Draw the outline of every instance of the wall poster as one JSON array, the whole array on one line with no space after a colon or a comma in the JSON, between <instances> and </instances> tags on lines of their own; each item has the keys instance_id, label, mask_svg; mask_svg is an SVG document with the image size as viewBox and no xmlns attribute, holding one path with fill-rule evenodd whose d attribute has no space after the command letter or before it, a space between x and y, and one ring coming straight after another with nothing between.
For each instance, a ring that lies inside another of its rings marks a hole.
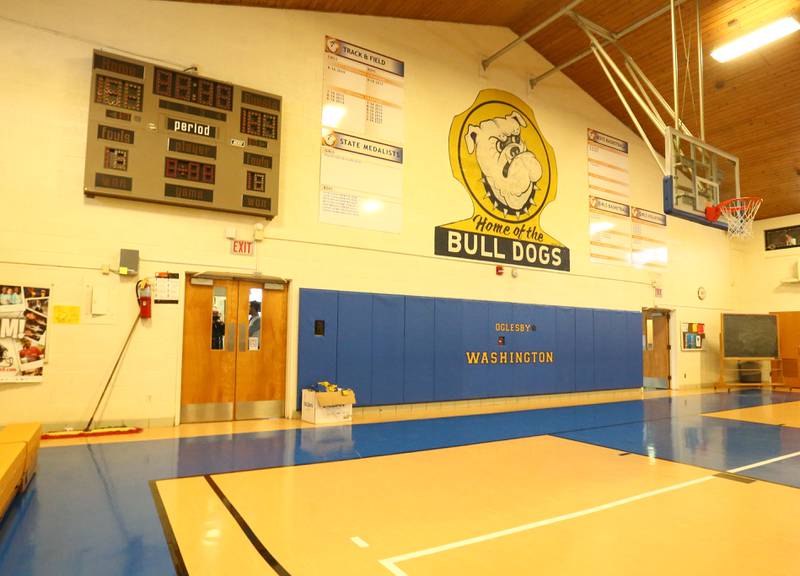
<instances>
[{"instance_id":1,"label":"wall poster","mask_svg":"<svg viewBox=\"0 0 800 576\"><path fill-rule=\"evenodd\" d=\"M631 207L631 257L633 266L649 268L655 270L666 269L668 261L668 254L666 224L666 217L664 213L651 211L636 207Z\"/></svg>"},{"instance_id":2,"label":"wall poster","mask_svg":"<svg viewBox=\"0 0 800 576\"><path fill-rule=\"evenodd\" d=\"M630 184L628 166L628 142L593 129L588 129L587 136L590 256L592 262L653 269L658 270L666 267L668 259L666 231L666 216L662 213L636 207L630 204Z\"/></svg>"},{"instance_id":3,"label":"wall poster","mask_svg":"<svg viewBox=\"0 0 800 576\"><path fill-rule=\"evenodd\" d=\"M683 351L702 350L705 337L705 327L704 323L681 323L681 350Z\"/></svg>"},{"instance_id":4,"label":"wall poster","mask_svg":"<svg viewBox=\"0 0 800 576\"><path fill-rule=\"evenodd\" d=\"M0 382L40 382L43 377L47 330L50 289L17 284L0 284Z\"/></svg>"},{"instance_id":5,"label":"wall poster","mask_svg":"<svg viewBox=\"0 0 800 576\"><path fill-rule=\"evenodd\" d=\"M322 118L322 139L320 169L320 222L390 232L399 233L402 227L404 111L404 62L332 37L326 37L323 81L324 99Z\"/></svg>"},{"instance_id":6,"label":"wall poster","mask_svg":"<svg viewBox=\"0 0 800 576\"><path fill-rule=\"evenodd\" d=\"M473 203L473 214L469 218L435 227L435 254L465 259L488 261L502 264L570 271L570 253L568 248L541 228L540 217L546 206L555 200L557 191L557 171L555 153L537 125L532 109L521 99L507 92L491 89L480 91L471 107L453 118L449 134L450 165L454 177L461 184Z\"/></svg>"},{"instance_id":7,"label":"wall poster","mask_svg":"<svg viewBox=\"0 0 800 576\"><path fill-rule=\"evenodd\" d=\"M160 272L155 274L154 304L178 304L180 292L180 276L178 273Z\"/></svg>"}]
</instances>

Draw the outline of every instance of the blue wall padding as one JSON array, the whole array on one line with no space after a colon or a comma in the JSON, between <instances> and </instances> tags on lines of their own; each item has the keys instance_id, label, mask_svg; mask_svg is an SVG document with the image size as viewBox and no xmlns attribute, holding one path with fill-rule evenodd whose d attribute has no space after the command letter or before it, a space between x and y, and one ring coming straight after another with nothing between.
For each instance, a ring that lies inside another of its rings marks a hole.
<instances>
[{"instance_id":1,"label":"blue wall padding","mask_svg":"<svg viewBox=\"0 0 800 576\"><path fill-rule=\"evenodd\" d=\"M435 299L420 297L405 297L404 364L404 376L403 403L433 402L435 398Z\"/></svg>"},{"instance_id":2,"label":"blue wall padding","mask_svg":"<svg viewBox=\"0 0 800 576\"><path fill-rule=\"evenodd\" d=\"M643 346L643 319L641 314L626 314L625 341L625 350L631 350L635 349L642 350ZM629 354L626 358L628 365L628 369L626 381L636 381L641 382L643 373L643 354Z\"/></svg>"},{"instance_id":3,"label":"blue wall padding","mask_svg":"<svg viewBox=\"0 0 800 576\"><path fill-rule=\"evenodd\" d=\"M636 312L453 299L301 289L298 361L298 409L302 389L324 379L355 391L358 405L363 406L634 388L642 385L642 315ZM516 363L510 360L514 353L552 352L554 362ZM509 356L508 363L467 363L466 351ZM535 325L534 331L498 330L498 324ZM315 320L325 321L325 336L314 335ZM498 342L498 336L505 337L505 345Z\"/></svg>"},{"instance_id":4,"label":"blue wall padding","mask_svg":"<svg viewBox=\"0 0 800 576\"><path fill-rule=\"evenodd\" d=\"M611 388L609 384L614 378L612 361L613 351L616 344L618 335L614 334L612 321L613 311L607 310L594 310L594 382L585 388L592 390L597 390Z\"/></svg>"},{"instance_id":5,"label":"blue wall padding","mask_svg":"<svg viewBox=\"0 0 800 576\"><path fill-rule=\"evenodd\" d=\"M372 405L372 312L373 294L340 292L338 300L337 361L337 380L331 381L341 386L353 389L357 400L364 405Z\"/></svg>"},{"instance_id":6,"label":"blue wall padding","mask_svg":"<svg viewBox=\"0 0 800 576\"><path fill-rule=\"evenodd\" d=\"M576 349L576 311L572 308L564 308L558 307L556 311L556 348L559 352L559 357L556 363L556 373L555 380L558 393L574 392L576 388L576 364L577 360Z\"/></svg>"},{"instance_id":7,"label":"blue wall padding","mask_svg":"<svg viewBox=\"0 0 800 576\"><path fill-rule=\"evenodd\" d=\"M371 403L380 405L389 404L399 404L404 402L405 342L404 326L405 320L405 298L401 296L375 295L372 300L372 372Z\"/></svg>"},{"instance_id":8,"label":"blue wall padding","mask_svg":"<svg viewBox=\"0 0 800 576\"><path fill-rule=\"evenodd\" d=\"M594 309L575 308L575 315L575 390L589 390L594 389L595 375L595 346Z\"/></svg>"},{"instance_id":9,"label":"blue wall padding","mask_svg":"<svg viewBox=\"0 0 800 576\"><path fill-rule=\"evenodd\" d=\"M324 381L336 382L338 378L337 371L337 336L338 292L314 290L313 293L303 294L301 303L299 323L301 327L298 361L298 382L304 383L301 389L313 383ZM322 320L325 324L325 337L314 336L314 320ZM299 407L302 393L297 398Z\"/></svg>"},{"instance_id":10,"label":"blue wall padding","mask_svg":"<svg viewBox=\"0 0 800 576\"><path fill-rule=\"evenodd\" d=\"M509 379L500 372L509 366L491 365L464 366L464 350L496 350L496 343L489 340L490 302L477 302L471 303L463 301L461 305L462 322L461 327L461 338L456 338L456 345L460 345L461 352L459 356L453 347L453 353L446 356L450 361L445 366L452 365L454 370L458 370L461 374L461 387L449 386L447 396L440 399L447 400L455 400L461 397L472 398L488 397L488 390L492 388L490 379ZM447 340L447 332L437 332L437 339ZM491 368L499 369L492 372Z\"/></svg>"},{"instance_id":11,"label":"blue wall padding","mask_svg":"<svg viewBox=\"0 0 800 576\"><path fill-rule=\"evenodd\" d=\"M464 366L462 341L464 320L461 300L449 299L436 299L434 313L435 330L434 349L435 353L434 362L434 401L451 400L458 398L462 390L462 374Z\"/></svg>"}]
</instances>

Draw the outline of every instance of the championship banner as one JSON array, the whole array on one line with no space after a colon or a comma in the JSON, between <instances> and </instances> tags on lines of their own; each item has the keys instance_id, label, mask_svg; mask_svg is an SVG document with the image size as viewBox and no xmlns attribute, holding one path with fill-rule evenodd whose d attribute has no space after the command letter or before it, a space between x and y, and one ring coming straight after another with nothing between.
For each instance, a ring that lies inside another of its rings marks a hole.
<instances>
[{"instance_id":1,"label":"championship banner","mask_svg":"<svg viewBox=\"0 0 800 576\"><path fill-rule=\"evenodd\" d=\"M0 382L41 382L43 375L48 317L49 289L11 284L0 284Z\"/></svg>"},{"instance_id":2,"label":"championship banner","mask_svg":"<svg viewBox=\"0 0 800 576\"><path fill-rule=\"evenodd\" d=\"M570 253L567 247L540 228L540 216L545 207L557 197L557 172L555 155L536 123L533 112L526 103L512 94L500 90L488 89L480 92L472 105L452 120L449 136L450 162L453 175L462 185L472 201L474 210L472 217L435 228L435 254L445 256L514 265L570 271Z\"/></svg>"},{"instance_id":3,"label":"championship banner","mask_svg":"<svg viewBox=\"0 0 800 576\"><path fill-rule=\"evenodd\" d=\"M337 38L326 36L323 74L322 145L320 149L320 189L319 220L324 223L400 234L403 224L403 157L404 125L404 62Z\"/></svg>"}]
</instances>

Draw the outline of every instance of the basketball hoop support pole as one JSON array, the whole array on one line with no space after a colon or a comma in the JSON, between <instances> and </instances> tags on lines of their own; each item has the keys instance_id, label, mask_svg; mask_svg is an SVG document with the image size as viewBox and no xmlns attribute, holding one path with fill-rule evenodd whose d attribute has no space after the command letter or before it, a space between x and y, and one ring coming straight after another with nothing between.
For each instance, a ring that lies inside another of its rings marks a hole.
<instances>
[{"instance_id":1,"label":"basketball hoop support pole","mask_svg":"<svg viewBox=\"0 0 800 576\"><path fill-rule=\"evenodd\" d=\"M531 90L547 77L576 63L591 54L604 58L608 65L661 132L665 132L666 124L646 91L649 90L671 119L676 130L691 136L693 135L680 118L679 101L679 69L677 47L676 11L686 0L672 0L660 9L633 23L619 32L614 33L575 12L575 0L527 33L483 61L482 65L485 70L492 62L514 46L548 26L563 15L569 15L590 39L590 48L564 63L560 64L529 80ZM673 105L669 104L626 50L619 44L619 40L668 12L670 13L671 47L673 70ZM696 26L698 62L699 106L700 140L705 141L703 79L702 29L701 22L700 0L695 0ZM618 68L604 49L611 44L619 50L636 87L632 86L630 81ZM593 34L599 34L603 39L599 41ZM620 91L617 95L624 100L624 94Z\"/></svg>"},{"instance_id":2,"label":"basketball hoop support pole","mask_svg":"<svg viewBox=\"0 0 800 576\"><path fill-rule=\"evenodd\" d=\"M719 204L721 184L725 184L729 192L731 180L735 185L735 197L740 198L740 176L738 158L706 144L705 137L704 84L701 0L695 0L695 22L698 93L698 136L693 135L680 116L682 106L679 98L680 84L680 67L678 55L678 20L686 54L685 71L688 79L692 65L684 34L683 15L677 10L687 0L670 0L658 10L617 32L610 31L575 11L579 0L573 0L561 9L512 42L481 62L484 70L495 60L519 44L564 16L569 16L589 39L589 49L529 80L530 89L551 75L580 61L590 54L594 56L663 175L664 212L716 228L728 229L730 236L742 235L730 229L724 221L710 220L700 212L710 203L715 209ZM624 37L669 12L672 68L672 103L662 94L619 42ZM634 112L633 99L650 121L665 137L664 158L660 157L654 145L643 128L639 109ZM725 166L734 165L734 178L720 172L717 165L718 157L724 158ZM613 59L607 50L607 46L614 46L623 57L624 68ZM689 152L685 153L681 146L690 141ZM743 206L737 214L746 214L748 206ZM759 205L752 204L754 215Z\"/></svg>"},{"instance_id":3,"label":"basketball hoop support pole","mask_svg":"<svg viewBox=\"0 0 800 576\"><path fill-rule=\"evenodd\" d=\"M679 85L678 74L679 70L677 50L677 43L675 17L675 0L670 0L671 39L672 43L673 79L673 114L676 131L679 127L679 108L678 99Z\"/></svg>"},{"instance_id":4,"label":"basketball hoop support pole","mask_svg":"<svg viewBox=\"0 0 800 576\"><path fill-rule=\"evenodd\" d=\"M652 94L656 100L670 117L674 119L674 110L638 65L633 58L621 45L614 43L614 46L620 51L631 74L635 81L638 77L644 85ZM693 133L687 128L683 122L679 120L680 130L691 137ZM646 91L642 88L639 89L646 95Z\"/></svg>"},{"instance_id":5,"label":"basketball hoop support pole","mask_svg":"<svg viewBox=\"0 0 800 576\"><path fill-rule=\"evenodd\" d=\"M614 75L622 83L650 120L660 132L666 131L667 126L655 108L635 74L631 73L638 87L633 86L628 78L620 69L595 36L595 32L608 39L613 45L617 46L615 35L596 24L571 11L570 15L589 39L591 43L591 49L606 76L635 126L640 136L647 146L654 160L664 175L668 174L667 165L662 161L616 81Z\"/></svg>"},{"instance_id":6,"label":"basketball hoop support pole","mask_svg":"<svg viewBox=\"0 0 800 576\"><path fill-rule=\"evenodd\" d=\"M537 76L530 79L529 84L532 89L539 83L556 72L558 72L582 60L588 56L592 55L592 49L590 47L569 60L552 68ZM633 23L619 32L613 34L617 41L628 35L638 29L670 11L672 5L668 4L663 7L643 18ZM674 3L677 8L687 0L675 0ZM602 43L604 46L610 43L610 40Z\"/></svg>"},{"instance_id":7,"label":"basketball hoop support pole","mask_svg":"<svg viewBox=\"0 0 800 576\"><path fill-rule=\"evenodd\" d=\"M627 102L613 77L600 56L596 48L593 45L592 50L605 74L629 115L637 129L641 138L643 139L655 161L659 166L664 174L667 175L666 167L662 163L652 144L646 135L641 125Z\"/></svg>"},{"instance_id":8,"label":"basketball hoop support pole","mask_svg":"<svg viewBox=\"0 0 800 576\"><path fill-rule=\"evenodd\" d=\"M699 106L699 119L700 139L705 141L704 103L704 94L703 87L704 83L703 60L703 47L701 25L701 7L700 9L701 0L695 0L696 14L697 57L698 65L698 84ZM738 181L738 173L737 178Z\"/></svg>"},{"instance_id":9,"label":"basketball hoop support pole","mask_svg":"<svg viewBox=\"0 0 800 576\"><path fill-rule=\"evenodd\" d=\"M578 14L570 13L574 20L587 36L591 42L593 50L596 56L599 54L611 70L630 93L657 129L662 132L667 128L661 117L648 107L648 105L628 79L622 72L595 36L593 30L604 30L597 25L585 19ZM612 44L617 43L610 32L605 31L601 34L611 39ZM621 100L625 100L624 95L618 92Z\"/></svg>"},{"instance_id":10,"label":"basketball hoop support pole","mask_svg":"<svg viewBox=\"0 0 800 576\"><path fill-rule=\"evenodd\" d=\"M481 65L484 71L496 60L516 46L548 26L580 4L584 0L573 0L573 1L545 20L534 27L524 34L497 51L486 59L482 60Z\"/></svg>"}]
</instances>

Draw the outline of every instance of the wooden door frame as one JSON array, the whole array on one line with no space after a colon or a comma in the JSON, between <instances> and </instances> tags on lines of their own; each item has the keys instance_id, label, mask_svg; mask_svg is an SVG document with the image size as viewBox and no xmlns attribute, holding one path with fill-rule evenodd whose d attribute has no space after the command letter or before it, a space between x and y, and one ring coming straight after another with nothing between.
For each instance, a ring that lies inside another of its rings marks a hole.
<instances>
[{"instance_id":1,"label":"wooden door frame","mask_svg":"<svg viewBox=\"0 0 800 576\"><path fill-rule=\"evenodd\" d=\"M675 390L673 375L676 373L676 362L677 360L675 342L675 327L677 323L672 321L675 320L676 310L655 306L653 307L646 307L642 308L643 325L643 339L646 321L649 312L657 312L666 316L668 324L667 329L668 363L667 390ZM645 383L643 372L642 377L642 383L643 389Z\"/></svg>"},{"instance_id":2,"label":"wooden door frame","mask_svg":"<svg viewBox=\"0 0 800 576\"><path fill-rule=\"evenodd\" d=\"M296 367L296 357L292 356L291 352L297 349L290 344L297 339L298 310L293 307L292 279L256 273L228 272L217 272L204 270L200 272L194 271L183 271L184 280L181 284L182 290L178 315L179 329L179 346L181 353L177 362L177 379L175 391L175 398L174 425L178 427L181 423L181 407L183 372L182 367L183 361L185 312L186 300L186 286L192 278L202 278L210 280L221 279L256 281L266 283L272 281L286 285L287 295L286 358L285 397L282 418L291 418L293 411L293 399L289 397L292 390L292 383L290 375Z\"/></svg>"}]
</instances>

